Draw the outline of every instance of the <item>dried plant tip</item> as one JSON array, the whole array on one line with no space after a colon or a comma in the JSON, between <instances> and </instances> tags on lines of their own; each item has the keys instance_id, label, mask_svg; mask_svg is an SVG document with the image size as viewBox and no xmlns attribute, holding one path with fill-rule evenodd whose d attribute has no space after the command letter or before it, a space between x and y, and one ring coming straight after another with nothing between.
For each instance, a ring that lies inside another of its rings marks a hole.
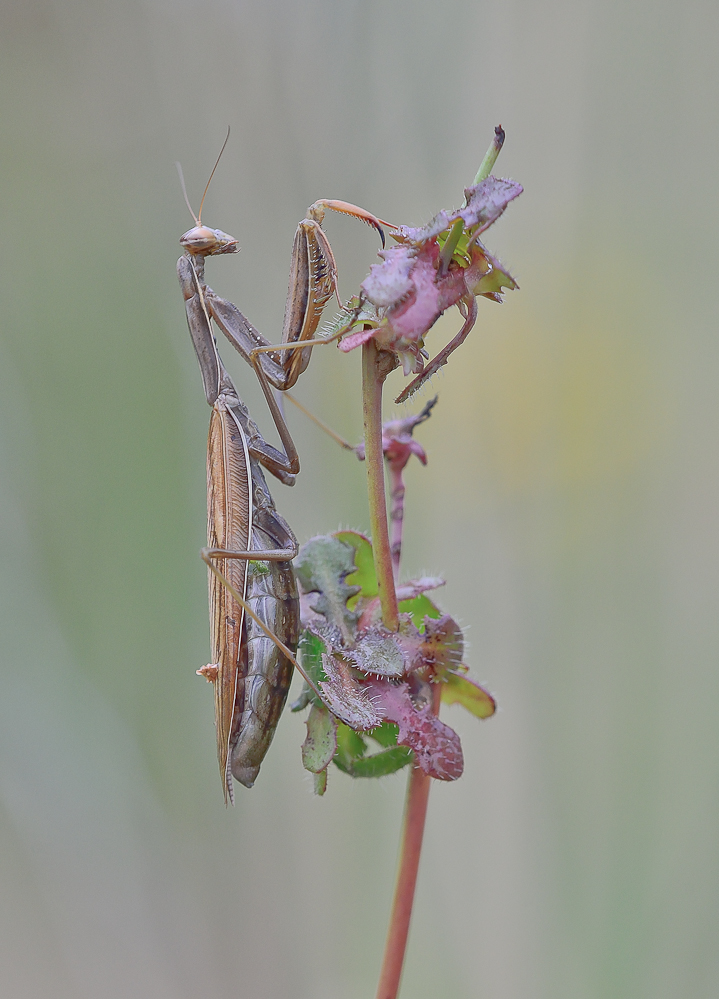
<instances>
[{"instance_id":1,"label":"dried plant tip","mask_svg":"<svg viewBox=\"0 0 719 999\"><path fill-rule=\"evenodd\" d=\"M474 181L475 186L491 174L492 170L504 143L506 135L501 125L495 127L493 140L480 166Z\"/></svg>"}]
</instances>

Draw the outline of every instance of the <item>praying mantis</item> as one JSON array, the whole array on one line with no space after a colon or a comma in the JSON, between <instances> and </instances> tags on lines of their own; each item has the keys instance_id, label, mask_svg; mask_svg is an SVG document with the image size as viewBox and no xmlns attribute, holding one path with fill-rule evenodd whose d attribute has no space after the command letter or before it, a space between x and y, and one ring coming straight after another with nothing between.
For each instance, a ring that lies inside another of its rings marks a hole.
<instances>
[{"instance_id":1,"label":"praying mantis","mask_svg":"<svg viewBox=\"0 0 719 999\"><path fill-rule=\"evenodd\" d=\"M200 554L208 566L212 662L197 672L214 684L218 763L226 802L234 802L233 777L246 787L252 787L270 744L289 691L294 666L321 698L316 686L295 658L300 628L299 599L291 561L298 553L298 543L289 525L276 510L262 468L290 486L299 471L299 456L271 387L284 391L292 387L309 363L312 347L328 340L315 337L322 310L337 287L337 269L331 247L320 225L327 209L354 216L376 228L385 242L379 220L359 207L332 199L316 202L298 226L294 240L281 344L270 344L232 303L215 294L204 280L205 257L238 252L237 239L201 224L203 200L221 157L217 159L203 196L195 225L179 239L184 251L177 265L190 334L199 363L206 399L212 408L207 453L208 545ZM212 328L212 320L256 373L282 444L282 452L266 442L249 414L221 360Z\"/></svg>"}]
</instances>

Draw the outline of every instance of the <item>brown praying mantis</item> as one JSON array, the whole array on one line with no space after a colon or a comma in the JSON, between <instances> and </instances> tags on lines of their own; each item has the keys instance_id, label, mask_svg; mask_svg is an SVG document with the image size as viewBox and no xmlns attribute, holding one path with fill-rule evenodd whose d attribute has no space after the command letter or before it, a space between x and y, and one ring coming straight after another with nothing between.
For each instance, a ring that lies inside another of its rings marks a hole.
<instances>
[{"instance_id":1,"label":"brown praying mantis","mask_svg":"<svg viewBox=\"0 0 719 999\"><path fill-rule=\"evenodd\" d=\"M208 544L200 553L208 566L212 663L197 671L214 684L218 760L226 801L234 801L232 778L251 788L270 744L289 691L293 667L297 668L320 698L318 688L295 658L300 626L298 591L291 563L299 548L289 524L277 513L262 467L290 486L299 470L298 453L271 388L290 389L309 363L312 347L329 340L315 337L322 311L337 286L337 269L331 247L320 225L327 209L351 215L375 227L385 240L378 220L368 212L342 201L317 201L298 226L293 245L289 284L281 344L269 344L233 304L218 296L204 281L205 257L238 251L237 239L221 231L201 224L202 203L219 160L218 156L192 229L180 238L184 251L177 264L191 338L197 355L207 402L212 407L207 456ZM264 440L223 365L212 330L211 319L256 372L284 450L280 451Z\"/></svg>"}]
</instances>

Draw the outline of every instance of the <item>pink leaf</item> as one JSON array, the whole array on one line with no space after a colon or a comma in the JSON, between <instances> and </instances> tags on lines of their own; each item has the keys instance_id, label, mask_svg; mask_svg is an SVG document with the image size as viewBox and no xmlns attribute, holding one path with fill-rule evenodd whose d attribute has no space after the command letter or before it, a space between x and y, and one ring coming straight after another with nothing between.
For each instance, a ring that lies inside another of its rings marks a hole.
<instances>
[{"instance_id":1,"label":"pink leaf","mask_svg":"<svg viewBox=\"0 0 719 999\"><path fill-rule=\"evenodd\" d=\"M416 252L413 248L399 245L379 252L378 255L383 259L383 263L372 265L369 274L361 284L361 288L367 298L376 306L382 308L393 306L412 291L413 283L410 274L415 264Z\"/></svg>"},{"instance_id":2,"label":"pink leaf","mask_svg":"<svg viewBox=\"0 0 719 999\"><path fill-rule=\"evenodd\" d=\"M371 692L374 705L385 718L399 725L398 744L410 747L415 753L417 762L423 771L433 778L450 781L458 779L463 771L463 755L459 736L433 713L428 705L418 708L413 703L406 684L398 685L380 681L368 681L364 686Z\"/></svg>"},{"instance_id":3,"label":"pink leaf","mask_svg":"<svg viewBox=\"0 0 719 999\"><path fill-rule=\"evenodd\" d=\"M466 207L456 214L464 220L466 228L473 228L479 225L479 232L483 231L496 221L504 211L509 203L523 192L522 186L514 181L490 176L478 185L465 189L465 196L467 203Z\"/></svg>"},{"instance_id":4,"label":"pink leaf","mask_svg":"<svg viewBox=\"0 0 719 999\"><path fill-rule=\"evenodd\" d=\"M401 602L405 600L414 599L429 590L435 589L445 585L445 580L438 577L422 577L422 578L401 583L396 587L397 600Z\"/></svg>"},{"instance_id":5,"label":"pink leaf","mask_svg":"<svg viewBox=\"0 0 719 999\"><path fill-rule=\"evenodd\" d=\"M360 331L344 337L338 345L340 350L344 352L348 352L357 347L365 343L375 335L376 331L373 327L369 329Z\"/></svg>"},{"instance_id":6,"label":"pink leaf","mask_svg":"<svg viewBox=\"0 0 719 999\"><path fill-rule=\"evenodd\" d=\"M453 211L441 211L425 226L416 228L401 226L392 234L403 243L416 246L433 239L449 229L457 219L462 219L467 230L477 227L479 232L483 231L499 218L511 200L523 192L522 186L514 181L490 176L478 185L465 189L466 206L462 209Z\"/></svg>"}]
</instances>

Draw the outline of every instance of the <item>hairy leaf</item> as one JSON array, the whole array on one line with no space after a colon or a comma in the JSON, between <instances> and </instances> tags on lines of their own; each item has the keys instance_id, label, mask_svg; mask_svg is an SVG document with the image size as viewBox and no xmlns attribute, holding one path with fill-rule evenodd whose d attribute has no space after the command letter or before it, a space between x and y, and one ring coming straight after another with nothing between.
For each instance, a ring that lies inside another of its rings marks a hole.
<instances>
[{"instance_id":1,"label":"hairy leaf","mask_svg":"<svg viewBox=\"0 0 719 999\"><path fill-rule=\"evenodd\" d=\"M406 297L413 290L413 279L411 275L416 261L417 250L413 246L399 245L379 251L378 256L384 260L382 264L371 265L369 274L361 284L361 288L366 298L378 308L387 308Z\"/></svg>"},{"instance_id":2,"label":"hairy leaf","mask_svg":"<svg viewBox=\"0 0 719 999\"><path fill-rule=\"evenodd\" d=\"M438 577L422 577L415 580L411 580L398 584L396 588L396 594L399 602L414 600L428 590L436 589L445 585L445 580Z\"/></svg>"},{"instance_id":3,"label":"hairy leaf","mask_svg":"<svg viewBox=\"0 0 719 999\"><path fill-rule=\"evenodd\" d=\"M320 536L312 539L303 545L293 565L302 590L306 593L319 593L312 605L312 609L323 616L328 623L339 628L347 644L351 644L357 617L347 607L347 600L359 592L358 588L345 583L345 578L355 571L354 552L351 546L332 536Z\"/></svg>"},{"instance_id":4,"label":"hairy leaf","mask_svg":"<svg viewBox=\"0 0 719 999\"><path fill-rule=\"evenodd\" d=\"M379 725L383 716L377 710L374 704L371 690L357 682L352 676L350 667L341 657L325 654L322 658L324 670L329 680L320 684L324 696L332 712L341 720L355 729L366 731Z\"/></svg>"},{"instance_id":5,"label":"hairy leaf","mask_svg":"<svg viewBox=\"0 0 719 999\"><path fill-rule=\"evenodd\" d=\"M450 615L444 615L438 619L427 617L425 621L425 637L427 661L432 663L437 671L442 672L447 669L453 669L461 665L464 649L464 642L462 630Z\"/></svg>"},{"instance_id":6,"label":"hairy leaf","mask_svg":"<svg viewBox=\"0 0 719 999\"><path fill-rule=\"evenodd\" d=\"M408 615L403 614L400 619L401 625L399 632L392 635L403 654L406 674L413 671L430 669L435 675L442 677L447 670L460 667L464 647L462 631L453 619L448 615L437 618L427 616L424 620L424 632L419 630Z\"/></svg>"},{"instance_id":7,"label":"hairy leaf","mask_svg":"<svg viewBox=\"0 0 719 999\"><path fill-rule=\"evenodd\" d=\"M453 211L441 211L425 226L417 228L401 226L396 230L396 237L404 243L419 245L438 236L453 226L455 221L461 218L467 229L482 232L498 219L511 201L522 193L523 187L515 181L490 176L479 184L465 189L466 206L462 209Z\"/></svg>"},{"instance_id":8,"label":"hairy leaf","mask_svg":"<svg viewBox=\"0 0 719 999\"><path fill-rule=\"evenodd\" d=\"M375 627L361 634L354 648L346 654L353 665L364 673L390 677L400 677L406 672L409 665L407 658L398 642L398 636L379 627Z\"/></svg>"},{"instance_id":9,"label":"hairy leaf","mask_svg":"<svg viewBox=\"0 0 719 999\"><path fill-rule=\"evenodd\" d=\"M374 337L374 327L368 326L345 336L338 345L340 350L344 352L348 352L365 343Z\"/></svg>"},{"instance_id":10,"label":"hairy leaf","mask_svg":"<svg viewBox=\"0 0 719 999\"><path fill-rule=\"evenodd\" d=\"M523 192L523 186L512 180L489 176L479 184L465 189L466 207L457 214L463 219L467 230L476 228L480 232L484 231L498 219L504 211L509 203Z\"/></svg>"}]
</instances>

